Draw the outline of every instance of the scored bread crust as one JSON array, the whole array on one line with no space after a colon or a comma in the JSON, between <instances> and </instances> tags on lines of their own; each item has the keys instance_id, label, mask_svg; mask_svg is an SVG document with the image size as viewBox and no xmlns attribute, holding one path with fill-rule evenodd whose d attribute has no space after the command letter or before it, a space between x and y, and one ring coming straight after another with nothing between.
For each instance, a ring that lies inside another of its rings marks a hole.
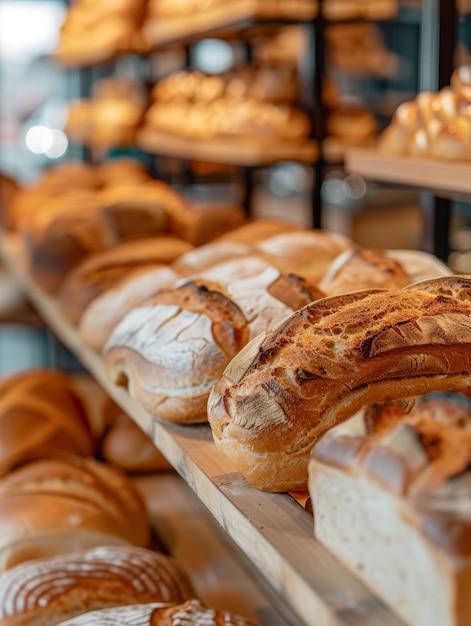
<instances>
[{"instance_id":1,"label":"scored bread crust","mask_svg":"<svg viewBox=\"0 0 471 626\"><path fill-rule=\"evenodd\" d=\"M291 315L272 330L257 337L228 365L223 376L213 389L208 402L208 418L216 445L253 485L268 491L300 491L307 487L307 463L312 446L329 428L351 416L364 405L412 396L434 390L460 390L467 386L471 367L471 277L447 276L420 282L399 290L364 290L318 300Z\"/></svg>"},{"instance_id":2,"label":"scored bread crust","mask_svg":"<svg viewBox=\"0 0 471 626\"><path fill-rule=\"evenodd\" d=\"M108 626L112 624L116 626L176 626L180 625L209 626L255 626L242 616L228 611L219 610L204 606L200 600L190 599L183 603L173 605L153 602L149 604L115 607L83 614L78 617L59 624L59 626Z\"/></svg>"},{"instance_id":3,"label":"scored bread crust","mask_svg":"<svg viewBox=\"0 0 471 626\"><path fill-rule=\"evenodd\" d=\"M3 477L0 481L0 571L26 560L70 551L74 546L91 547L107 543L124 543L144 546L148 544L150 537L149 519L145 504L140 494L127 476L112 466L91 458L71 457L66 459L43 459L29 463Z\"/></svg>"},{"instance_id":4,"label":"scored bread crust","mask_svg":"<svg viewBox=\"0 0 471 626\"><path fill-rule=\"evenodd\" d=\"M175 289L163 293L128 313L113 332L104 349L105 360L111 380L119 384L127 384L129 391L152 415L163 420L181 423L193 423L207 421L206 404L211 387L218 380L227 364L253 336L294 310L320 296L319 291L307 281L293 275L285 276L276 268L258 257L245 257L216 265Z\"/></svg>"},{"instance_id":5,"label":"scored bread crust","mask_svg":"<svg viewBox=\"0 0 471 626\"><path fill-rule=\"evenodd\" d=\"M195 596L189 577L174 558L148 549L138 547L104 545L86 550L74 550L59 557L43 558L21 564L0 574L0 622L5 626L36 626L57 624L74 616L101 608L151 602L178 604Z\"/></svg>"}]
</instances>

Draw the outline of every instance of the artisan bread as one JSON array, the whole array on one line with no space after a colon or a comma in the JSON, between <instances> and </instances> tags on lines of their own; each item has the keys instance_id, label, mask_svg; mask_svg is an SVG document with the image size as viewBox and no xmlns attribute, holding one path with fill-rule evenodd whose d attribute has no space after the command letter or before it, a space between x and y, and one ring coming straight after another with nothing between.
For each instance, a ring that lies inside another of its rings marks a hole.
<instances>
[{"instance_id":1,"label":"artisan bread","mask_svg":"<svg viewBox=\"0 0 471 626\"><path fill-rule=\"evenodd\" d=\"M471 600L469 594L471 582L471 520L469 514L471 503L471 400L461 394L432 393L415 399L411 407L391 403L366 407L344 423L332 429L314 447L309 464L309 487L314 506L316 538L349 567L407 623L416 626L464 626L471 623Z\"/></svg>"},{"instance_id":2,"label":"artisan bread","mask_svg":"<svg viewBox=\"0 0 471 626\"><path fill-rule=\"evenodd\" d=\"M99 453L104 460L120 468L128 474L135 474L152 473L173 470L172 466L154 444L151 438L126 414L118 410L117 413L101 441Z\"/></svg>"},{"instance_id":3,"label":"artisan bread","mask_svg":"<svg viewBox=\"0 0 471 626\"><path fill-rule=\"evenodd\" d=\"M180 423L206 422L206 405L209 392L232 357L254 336L294 310L322 295L316 287L308 281L293 275L284 275L277 268L260 258L248 256L221 263L186 281L176 288L163 293L130 311L116 327L104 348L104 356L109 376L114 383L128 386L129 392L153 415L163 420Z\"/></svg>"},{"instance_id":4,"label":"artisan bread","mask_svg":"<svg viewBox=\"0 0 471 626\"><path fill-rule=\"evenodd\" d=\"M253 251L252 247L241 243L230 241L215 241L208 244L196 247L180 256L172 263L171 267L145 267L128 273L114 285L95 298L85 310L79 321L79 334L83 342L96 350L102 350L113 330L129 311L155 296L159 293L172 287L180 279L187 275L196 274L219 262L246 255Z\"/></svg>"},{"instance_id":5,"label":"artisan bread","mask_svg":"<svg viewBox=\"0 0 471 626\"><path fill-rule=\"evenodd\" d=\"M24 465L0 479L0 572L26 560L69 552L74 549L94 547L105 544L131 544L146 546L149 541L149 524L146 509L141 497L131 481L116 468L91 458L71 457L67 459L43 459Z\"/></svg>"},{"instance_id":6,"label":"artisan bread","mask_svg":"<svg viewBox=\"0 0 471 626\"><path fill-rule=\"evenodd\" d=\"M85 409L69 378L59 371L43 369L38 369L12 375L0 381L0 477L21 464L43 457L73 454L88 456L92 454L95 444Z\"/></svg>"},{"instance_id":7,"label":"artisan bread","mask_svg":"<svg viewBox=\"0 0 471 626\"><path fill-rule=\"evenodd\" d=\"M271 219L250 219L244 224L231 230L217 238L218 241L230 241L237 242L248 245L253 245L258 242L271 236L282 234L294 231L301 231L303 229L286 221Z\"/></svg>"},{"instance_id":8,"label":"artisan bread","mask_svg":"<svg viewBox=\"0 0 471 626\"><path fill-rule=\"evenodd\" d=\"M0 620L3 626L52 626L86 612L107 607L153 602L177 604L195 596L187 575L174 558L140 547L106 545L86 550L76 550L60 556L39 559L18 565L0 575Z\"/></svg>"},{"instance_id":9,"label":"artisan bread","mask_svg":"<svg viewBox=\"0 0 471 626\"><path fill-rule=\"evenodd\" d=\"M113 330L129 311L161 292L170 288L181 278L180 274L174 271L171 267L159 265L157 266L145 266L127 273L109 288L92 300L81 315L78 326L80 338L88 346L101 352Z\"/></svg>"},{"instance_id":10,"label":"artisan bread","mask_svg":"<svg viewBox=\"0 0 471 626\"><path fill-rule=\"evenodd\" d=\"M208 418L216 445L252 484L267 491L303 491L307 485L307 464L311 448L331 427L354 414L361 406L437 390L461 390L468 384L471 367L471 276L446 276L416 283L400 290L362 290L319 300L294 313L269 331L260 334L234 358L212 390L208 405Z\"/></svg>"},{"instance_id":11,"label":"artisan bread","mask_svg":"<svg viewBox=\"0 0 471 626\"><path fill-rule=\"evenodd\" d=\"M91 255L71 271L65 279L57 295L57 300L61 311L67 320L74 324L78 323L82 314L88 305L100 294L111 287L131 270L142 266L146 269L155 269L156 265L164 266L194 247L190 243L171 235L163 234L162 235L123 242L111 248Z\"/></svg>"},{"instance_id":12,"label":"artisan bread","mask_svg":"<svg viewBox=\"0 0 471 626\"><path fill-rule=\"evenodd\" d=\"M83 614L79 617L63 622L59 626L108 626L112 624L116 626L195 626L199 625L210 626L253 626L253 624L241 616L228 612L205 607L199 600L191 599L184 603L171 605L162 603L152 603L106 609Z\"/></svg>"},{"instance_id":13,"label":"artisan bread","mask_svg":"<svg viewBox=\"0 0 471 626\"><path fill-rule=\"evenodd\" d=\"M413 282L443 275L451 275L451 270L432 255L418 251L397 250L379 250L364 248L349 248L340 254L329 266L319 282L320 289L328 295L337 295L358 289L373 288L393 289L403 287Z\"/></svg>"}]
</instances>

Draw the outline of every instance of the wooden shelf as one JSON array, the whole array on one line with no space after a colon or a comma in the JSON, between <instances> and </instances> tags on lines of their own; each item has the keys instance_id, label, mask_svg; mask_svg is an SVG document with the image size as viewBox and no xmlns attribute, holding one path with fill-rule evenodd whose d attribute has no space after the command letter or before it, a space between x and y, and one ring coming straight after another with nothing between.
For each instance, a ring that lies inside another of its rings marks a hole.
<instances>
[{"instance_id":1,"label":"wooden shelf","mask_svg":"<svg viewBox=\"0 0 471 626\"><path fill-rule=\"evenodd\" d=\"M260 491L248 484L229 462L214 446L209 425L189 426L178 426L157 421L129 396L126 390L111 383L100 355L82 345L76 329L64 321L53 299L42 291L31 279L18 243L13 237L0 236L0 251L6 266L52 331L64 345L70 349L107 392L135 421L150 437L226 532L260 571L283 601L297 616L290 626L306 625L311 626L400 626L401 622L357 579L315 540L313 533L313 519L289 494L271 494ZM261 614L256 617L261 626L274 626L270 618Z\"/></svg>"},{"instance_id":2,"label":"wooden shelf","mask_svg":"<svg viewBox=\"0 0 471 626\"><path fill-rule=\"evenodd\" d=\"M318 16L318 3L313 0L279 0L275 3L271 0L231 0L230 3L217 3L193 15L190 21L186 16L164 17L157 17L146 22L143 28L144 36L151 48L158 49L176 44L190 44L204 37L229 38L249 33L255 28L262 26L310 21ZM368 20L391 20L397 13L397 0L373 0L367 3L338 0L330 0L324 4L324 17L329 20L343 21L359 19Z\"/></svg>"},{"instance_id":3,"label":"wooden shelf","mask_svg":"<svg viewBox=\"0 0 471 626\"><path fill-rule=\"evenodd\" d=\"M170 156L188 159L242 166L257 166L266 165L282 161L295 161L307 163L314 163L318 157L317 141L307 140L291 143L287 141L268 139L250 139L233 137L202 139L187 137L180 137L146 127L137 133L137 146L146 152L157 154L163 156Z\"/></svg>"},{"instance_id":4,"label":"wooden shelf","mask_svg":"<svg viewBox=\"0 0 471 626\"><path fill-rule=\"evenodd\" d=\"M350 172L378 182L396 184L413 187L421 191L424 190L447 197L471 199L471 162L407 157L399 157L384 155L373 149L352 149L345 154L345 168Z\"/></svg>"}]
</instances>

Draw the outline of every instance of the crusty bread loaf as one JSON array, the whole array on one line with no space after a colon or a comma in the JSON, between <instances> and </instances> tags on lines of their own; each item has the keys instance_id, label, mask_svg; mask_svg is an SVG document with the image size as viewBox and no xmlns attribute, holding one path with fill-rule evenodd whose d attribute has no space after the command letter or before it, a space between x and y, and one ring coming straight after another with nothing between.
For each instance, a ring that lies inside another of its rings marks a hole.
<instances>
[{"instance_id":1,"label":"crusty bread loaf","mask_svg":"<svg viewBox=\"0 0 471 626\"><path fill-rule=\"evenodd\" d=\"M228 240L249 245L253 245L262 240L278 234L284 234L293 231L301 231L303 229L286 221L271 219L253 219L240 226L231 230L217 238L218 241L226 241Z\"/></svg>"},{"instance_id":2,"label":"crusty bread loaf","mask_svg":"<svg viewBox=\"0 0 471 626\"><path fill-rule=\"evenodd\" d=\"M123 473L109 465L90 458L72 457L68 459L43 459L27 464L0 479L0 571L30 559L69 552L73 549L92 547L104 544L132 544L146 546L149 540L149 524L146 509L141 497L131 481Z\"/></svg>"},{"instance_id":3,"label":"crusty bread loaf","mask_svg":"<svg viewBox=\"0 0 471 626\"><path fill-rule=\"evenodd\" d=\"M166 471L173 469L171 465L155 445L149 436L126 414L120 411L113 419L101 442L99 451L102 458L108 462L120 468L129 474L139 474Z\"/></svg>"},{"instance_id":4,"label":"crusty bread loaf","mask_svg":"<svg viewBox=\"0 0 471 626\"><path fill-rule=\"evenodd\" d=\"M187 275L196 274L218 263L237 257L247 256L255 252L255 248L247 244L229 240L216 240L205 245L198 246L193 250L184 254L173 262L172 267L178 272L183 275Z\"/></svg>"},{"instance_id":5,"label":"crusty bread loaf","mask_svg":"<svg viewBox=\"0 0 471 626\"><path fill-rule=\"evenodd\" d=\"M78 328L80 337L85 344L94 349L101 351L113 330L117 325L130 310L140 305L146 300L151 298L160 292L172 287L181 276L170 267L164 266L147 266L131 271L121 278L111 287L95 298L84 311L80 319Z\"/></svg>"},{"instance_id":6,"label":"crusty bread loaf","mask_svg":"<svg viewBox=\"0 0 471 626\"><path fill-rule=\"evenodd\" d=\"M253 626L253 624L241 616L229 612L206 607L199 600L191 599L184 603L171 605L162 603L156 603L125 606L87 613L63 623L59 626L108 626L112 624L116 626L195 626L199 625L210 626Z\"/></svg>"},{"instance_id":7,"label":"crusty bread loaf","mask_svg":"<svg viewBox=\"0 0 471 626\"><path fill-rule=\"evenodd\" d=\"M104 291L112 287L130 271L141 266L146 269L155 269L156 265L166 265L194 247L187 242L174 236L164 234L156 236L123 242L109 249L101 251L91 255L78 265L66 276L57 295L59 307L67 320L75 324L79 321L82 314L88 305L99 295Z\"/></svg>"},{"instance_id":8,"label":"crusty bread loaf","mask_svg":"<svg viewBox=\"0 0 471 626\"><path fill-rule=\"evenodd\" d=\"M250 339L294 310L322 295L314 285L298 276L282 274L277 268L262 259L249 256L220 263L174 289L163 293L129 312L114 330L104 349L105 360L112 382L128 386L130 394L139 400L151 414L163 420L181 423L206 422L206 405L209 392L229 361Z\"/></svg>"},{"instance_id":9,"label":"crusty bread loaf","mask_svg":"<svg viewBox=\"0 0 471 626\"><path fill-rule=\"evenodd\" d=\"M256 250L265 258L285 273L293 273L316 280L320 278L334 259L343 251L353 246L353 242L343 235L318 229L311 229L285 233L266 238L255 244Z\"/></svg>"},{"instance_id":10,"label":"crusty bread loaf","mask_svg":"<svg viewBox=\"0 0 471 626\"><path fill-rule=\"evenodd\" d=\"M364 405L436 390L459 390L468 384L471 367L471 277L447 276L416 283L400 290L363 290L319 300L292 314L270 331L260 334L233 359L212 391L208 406L208 417L216 445L253 485L268 491L298 491L306 488L309 452L318 439L331 427L349 417Z\"/></svg>"},{"instance_id":11,"label":"crusty bread loaf","mask_svg":"<svg viewBox=\"0 0 471 626\"><path fill-rule=\"evenodd\" d=\"M328 295L336 295L359 289L374 288L390 289L403 287L413 282L443 275L450 275L452 272L434 256L420 251L382 250L355 248L349 248L339 255L331 264L319 282L320 289Z\"/></svg>"},{"instance_id":12,"label":"crusty bread loaf","mask_svg":"<svg viewBox=\"0 0 471 626\"><path fill-rule=\"evenodd\" d=\"M471 519L469 513L471 505L471 400L460 394L431 393L417 398L407 409L393 403L366 407L349 420L333 428L314 447L309 464L309 487L314 506L316 537L359 576L408 624L415 626L465 626L471 623L471 600L469 594L471 582Z\"/></svg>"},{"instance_id":13,"label":"crusty bread loaf","mask_svg":"<svg viewBox=\"0 0 471 626\"><path fill-rule=\"evenodd\" d=\"M173 558L151 550L137 547L105 545L87 550L75 550L65 555L40 559L19 565L0 574L0 621L3 626L52 626L73 617L96 609L141 603L156 602L176 604L195 596L187 575Z\"/></svg>"},{"instance_id":14,"label":"crusty bread loaf","mask_svg":"<svg viewBox=\"0 0 471 626\"><path fill-rule=\"evenodd\" d=\"M63 456L68 454L91 455L95 444L84 407L69 378L64 374L56 370L38 369L12 375L0 381L0 476L20 465L38 458L52 456Z\"/></svg>"}]
</instances>

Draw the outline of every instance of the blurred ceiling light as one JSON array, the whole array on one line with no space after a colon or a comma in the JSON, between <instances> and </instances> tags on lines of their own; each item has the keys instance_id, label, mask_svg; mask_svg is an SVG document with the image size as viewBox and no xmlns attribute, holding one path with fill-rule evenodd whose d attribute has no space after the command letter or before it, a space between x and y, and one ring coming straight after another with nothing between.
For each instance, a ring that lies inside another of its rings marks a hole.
<instances>
[{"instance_id":1,"label":"blurred ceiling light","mask_svg":"<svg viewBox=\"0 0 471 626\"><path fill-rule=\"evenodd\" d=\"M6 63L10 61L28 61L35 57L53 52L56 46L60 27L64 19L66 7L64 3L52 0L39 2L2 0L0 7L0 30L1 62Z\"/></svg>"},{"instance_id":2,"label":"blurred ceiling light","mask_svg":"<svg viewBox=\"0 0 471 626\"><path fill-rule=\"evenodd\" d=\"M52 159L59 158L64 155L68 147L68 140L65 134L62 130L58 129L52 129L52 133L53 139L51 147L44 152L46 156Z\"/></svg>"},{"instance_id":3,"label":"blurred ceiling light","mask_svg":"<svg viewBox=\"0 0 471 626\"><path fill-rule=\"evenodd\" d=\"M45 154L52 146L54 140L52 130L46 126L41 125L37 125L30 128L26 133L25 142L28 149L35 154Z\"/></svg>"}]
</instances>

